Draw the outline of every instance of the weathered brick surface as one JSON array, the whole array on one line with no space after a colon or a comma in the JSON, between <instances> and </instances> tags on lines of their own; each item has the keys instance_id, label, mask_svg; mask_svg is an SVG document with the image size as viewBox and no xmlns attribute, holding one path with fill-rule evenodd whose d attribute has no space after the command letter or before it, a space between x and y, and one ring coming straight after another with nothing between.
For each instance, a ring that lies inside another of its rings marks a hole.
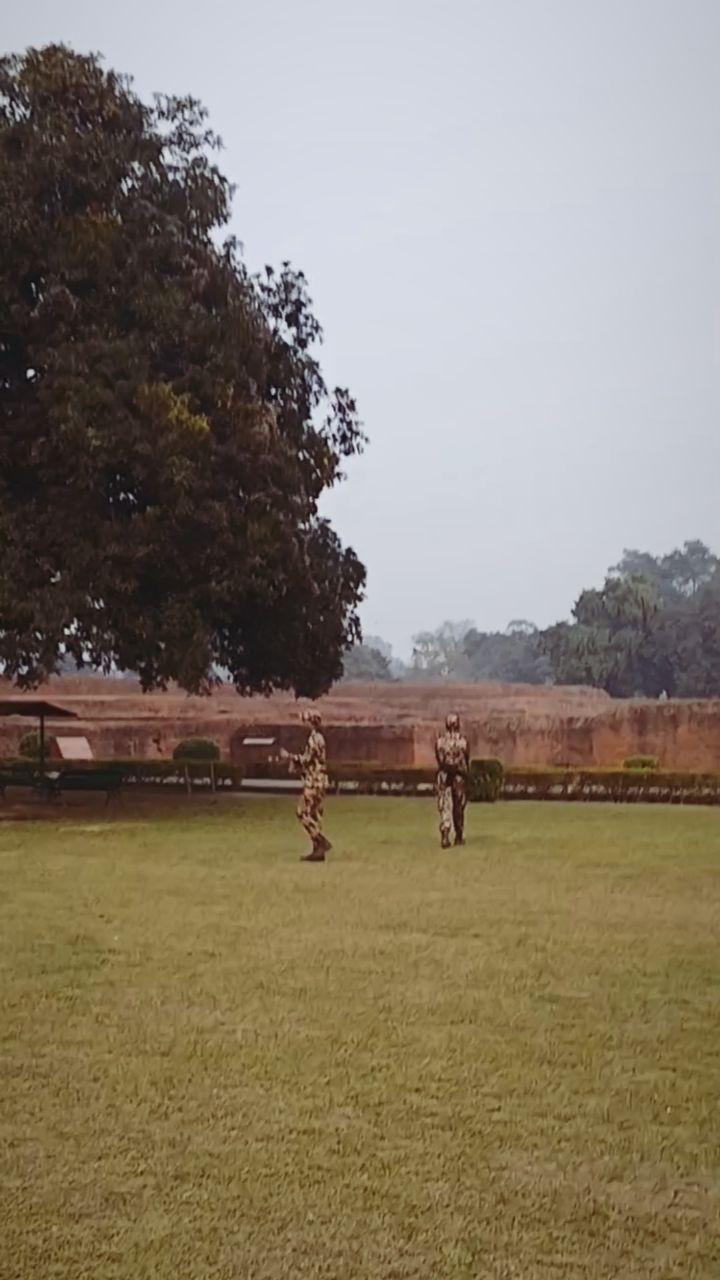
<instances>
[{"instance_id":1,"label":"weathered brick surface","mask_svg":"<svg viewBox=\"0 0 720 1280\"><path fill-rule=\"evenodd\" d=\"M376 761L396 766L432 763L433 737L448 710L459 710L476 756L498 756L508 764L615 765L634 753L656 755L664 768L713 769L720 768L720 700L655 702L613 700L600 690L498 685L444 686L440 685L342 685L321 701L331 760ZM282 744L292 751L303 741L300 713L306 704L287 695L242 700L230 689L207 698L191 697L175 692L143 696L131 682L65 679L52 682L38 694L78 712L79 721L61 726L64 734L75 732L88 736L97 757L168 757L179 740L193 735L217 740L225 757L241 758L240 738L249 731L282 738ZM0 720L0 753L13 753L21 735L33 726L31 721ZM3 696L14 696L14 691L5 685Z\"/></svg>"}]
</instances>

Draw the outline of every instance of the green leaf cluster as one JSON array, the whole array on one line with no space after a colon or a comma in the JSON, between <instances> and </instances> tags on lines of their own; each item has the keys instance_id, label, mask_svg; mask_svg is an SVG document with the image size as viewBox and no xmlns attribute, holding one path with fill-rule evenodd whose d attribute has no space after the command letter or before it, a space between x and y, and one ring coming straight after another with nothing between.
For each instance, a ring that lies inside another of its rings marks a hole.
<instances>
[{"instance_id":1,"label":"green leaf cluster","mask_svg":"<svg viewBox=\"0 0 720 1280\"><path fill-rule=\"evenodd\" d=\"M0 59L0 670L24 687L36 685L63 664L137 672L145 689L176 681L187 690L206 690L219 667L245 692L287 688L314 698L342 674L344 649L360 637L357 610L366 577L362 564L318 512L319 499L342 475L343 460L361 449L364 440L351 394L326 386L315 352L322 335L302 275L288 265L251 276L232 237L221 238L230 214L232 188L215 163L218 144L200 104L191 98L139 99L128 79L61 45Z\"/></svg>"}]
</instances>

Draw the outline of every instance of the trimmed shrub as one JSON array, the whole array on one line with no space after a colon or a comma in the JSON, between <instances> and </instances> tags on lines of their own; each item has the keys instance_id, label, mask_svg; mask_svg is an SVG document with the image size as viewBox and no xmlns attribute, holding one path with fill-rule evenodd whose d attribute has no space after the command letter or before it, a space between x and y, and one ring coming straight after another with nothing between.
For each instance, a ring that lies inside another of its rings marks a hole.
<instances>
[{"instance_id":1,"label":"trimmed shrub","mask_svg":"<svg viewBox=\"0 0 720 1280\"><path fill-rule=\"evenodd\" d=\"M626 758L623 762L623 768L627 770L657 770L659 766L659 761L657 757L648 755L635 755Z\"/></svg>"},{"instance_id":2,"label":"trimmed shrub","mask_svg":"<svg viewBox=\"0 0 720 1280\"><path fill-rule=\"evenodd\" d=\"M471 761L468 782L468 797L469 801L492 803L496 802L502 795L505 772L502 762L495 758L479 758Z\"/></svg>"},{"instance_id":3,"label":"trimmed shrub","mask_svg":"<svg viewBox=\"0 0 720 1280\"><path fill-rule=\"evenodd\" d=\"M38 731L31 731L24 733L20 740L18 750L20 756L24 759L38 761L40 757L40 735Z\"/></svg>"},{"instance_id":4,"label":"trimmed shrub","mask_svg":"<svg viewBox=\"0 0 720 1280\"><path fill-rule=\"evenodd\" d=\"M200 738L189 738L178 743L173 752L173 760L185 762L214 761L220 761L220 750L218 744L212 740Z\"/></svg>"},{"instance_id":5,"label":"trimmed shrub","mask_svg":"<svg viewBox=\"0 0 720 1280\"><path fill-rule=\"evenodd\" d=\"M35 775L37 771L35 769L32 762L27 758L18 758L0 761L0 767L4 773L12 773L22 776Z\"/></svg>"}]
</instances>

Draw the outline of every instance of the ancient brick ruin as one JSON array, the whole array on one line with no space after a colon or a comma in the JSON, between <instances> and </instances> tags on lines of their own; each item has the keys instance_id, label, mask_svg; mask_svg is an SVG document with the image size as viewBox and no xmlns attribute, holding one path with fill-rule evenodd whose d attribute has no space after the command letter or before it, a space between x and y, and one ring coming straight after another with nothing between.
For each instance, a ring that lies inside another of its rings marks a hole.
<instances>
[{"instance_id":1,"label":"ancient brick ruin","mask_svg":"<svg viewBox=\"0 0 720 1280\"><path fill-rule=\"evenodd\" d=\"M387 685L341 685L317 704L324 717L330 761L345 762L371 761L396 766L433 763L433 738L448 709L460 711L475 756L497 756L509 765L617 766L627 755L654 754L665 768L711 770L720 769L720 700L676 701L614 700L599 690L508 685ZM130 682L68 679L52 681L42 693L75 711L80 719L62 731L88 737L96 758L168 758L181 738L200 736L217 740L226 759L242 759L242 736L273 736L288 750L299 750L305 734L299 719L305 704L287 695L242 700L229 688L208 698L189 697L176 691L143 696ZM28 722L0 721L0 750L4 756L13 754ZM6 686L6 695L17 692Z\"/></svg>"}]
</instances>

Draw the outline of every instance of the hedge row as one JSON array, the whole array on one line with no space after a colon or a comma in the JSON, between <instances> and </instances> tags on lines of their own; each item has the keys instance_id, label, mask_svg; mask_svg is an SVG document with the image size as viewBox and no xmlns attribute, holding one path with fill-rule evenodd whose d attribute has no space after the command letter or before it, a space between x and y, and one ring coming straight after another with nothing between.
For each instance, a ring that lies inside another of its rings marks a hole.
<instances>
[{"instance_id":1,"label":"hedge row","mask_svg":"<svg viewBox=\"0 0 720 1280\"><path fill-rule=\"evenodd\" d=\"M218 787L229 789L239 786L244 775L244 768L237 764L209 761L190 761L129 759L129 760L114 759L109 761L48 761L46 767L51 772L96 772L121 774L126 784L153 786L187 786L188 782L208 786L213 782ZM35 761L13 759L0 762L0 772L9 780L17 776L19 784L38 772Z\"/></svg>"},{"instance_id":2,"label":"hedge row","mask_svg":"<svg viewBox=\"0 0 720 1280\"><path fill-rule=\"evenodd\" d=\"M512 768L506 772L502 792L504 799L663 803L720 804L720 775L705 773L677 772L642 769L573 770L551 769L541 770Z\"/></svg>"},{"instance_id":3,"label":"hedge row","mask_svg":"<svg viewBox=\"0 0 720 1280\"><path fill-rule=\"evenodd\" d=\"M639 769L632 771L626 768L581 770L550 768L524 769L513 767L504 771L496 762L474 762L468 785L468 797L470 801L493 802L498 799L710 804L720 804L720 775ZM434 788L435 770L411 768L391 770L357 766L335 771L333 777L342 785L353 784L353 791L366 794L414 794Z\"/></svg>"},{"instance_id":4,"label":"hedge row","mask_svg":"<svg viewBox=\"0 0 720 1280\"><path fill-rule=\"evenodd\" d=\"M505 771L498 760L473 760L468 785L468 799L477 802L493 802L498 799L720 804L720 774L652 770L647 768L628 769L512 768ZM53 771L109 771L121 773L127 785L151 787L214 787L229 790L239 788L244 778L254 782L298 780L283 763L249 766L220 762L182 762L167 760L115 760L108 762L52 762ZM407 767L392 768L364 762L330 767L330 790L367 794L413 795L433 793L437 771L433 768ZM0 762L0 773L10 786L13 776L22 786L38 771L28 759Z\"/></svg>"},{"instance_id":5,"label":"hedge row","mask_svg":"<svg viewBox=\"0 0 720 1280\"><path fill-rule=\"evenodd\" d=\"M491 802L500 799L709 804L720 804L720 774L651 770L643 767L632 770L625 767L613 769L511 768L504 770L500 762L492 760L472 761L467 797L472 801ZM343 766L333 771L330 778L343 789L352 785L353 791L365 794L415 794L434 789L436 770L415 768L389 769L374 765Z\"/></svg>"},{"instance_id":6,"label":"hedge row","mask_svg":"<svg viewBox=\"0 0 720 1280\"><path fill-rule=\"evenodd\" d=\"M392 768L375 763L362 762L331 767L330 772L331 787L346 789L351 786L357 792L364 794L396 793L411 794L434 790L437 776L437 768L409 766ZM501 762L495 759L478 759L471 762L467 791L470 801L494 802L501 797L504 772ZM263 765L259 772L254 767L247 777L266 777L289 776L278 774L277 767Z\"/></svg>"}]
</instances>

